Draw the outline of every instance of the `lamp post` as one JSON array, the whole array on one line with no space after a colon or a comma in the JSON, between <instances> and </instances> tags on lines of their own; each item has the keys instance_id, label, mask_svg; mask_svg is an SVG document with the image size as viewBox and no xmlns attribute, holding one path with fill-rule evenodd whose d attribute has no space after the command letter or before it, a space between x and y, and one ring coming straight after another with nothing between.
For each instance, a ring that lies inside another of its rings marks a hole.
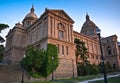
<instances>
[{"instance_id":1,"label":"lamp post","mask_svg":"<svg viewBox=\"0 0 120 83\"><path fill-rule=\"evenodd\" d=\"M108 83L106 75L105 65L104 64L104 60L102 48L101 39L100 31L101 33L101 31L97 26L96 31L96 32L99 38L100 49L101 53L101 57L102 65L102 69L104 76L104 83Z\"/></svg>"},{"instance_id":2,"label":"lamp post","mask_svg":"<svg viewBox=\"0 0 120 83\"><path fill-rule=\"evenodd\" d=\"M23 64L22 66L22 78L21 83L24 83L24 66ZM25 58L25 55L22 57ZM24 60L23 59L23 63L24 65Z\"/></svg>"},{"instance_id":3,"label":"lamp post","mask_svg":"<svg viewBox=\"0 0 120 83\"><path fill-rule=\"evenodd\" d=\"M52 80L54 80L54 75L53 72L55 72L52 70ZM54 60L54 57L52 56L52 66L53 66L53 60ZM53 68L52 68L53 69Z\"/></svg>"}]
</instances>

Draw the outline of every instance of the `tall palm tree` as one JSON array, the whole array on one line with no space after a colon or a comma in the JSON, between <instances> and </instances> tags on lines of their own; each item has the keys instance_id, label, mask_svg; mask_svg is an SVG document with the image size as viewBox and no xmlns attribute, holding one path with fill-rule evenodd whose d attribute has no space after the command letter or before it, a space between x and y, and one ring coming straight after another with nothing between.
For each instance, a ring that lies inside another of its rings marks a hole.
<instances>
[{"instance_id":1,"label":"tall palm tree","mask_svg":"<svg viewBox=\"0 0 120 83\"><path fill-rule=\"evenodd\" d=\"M9 27L7 24L4 24L0 23L0 34L1 32L1 31ZM0 37L0 43L3 43L5 41L3 37L1 35Z\"/></svg>"}]
</instances>

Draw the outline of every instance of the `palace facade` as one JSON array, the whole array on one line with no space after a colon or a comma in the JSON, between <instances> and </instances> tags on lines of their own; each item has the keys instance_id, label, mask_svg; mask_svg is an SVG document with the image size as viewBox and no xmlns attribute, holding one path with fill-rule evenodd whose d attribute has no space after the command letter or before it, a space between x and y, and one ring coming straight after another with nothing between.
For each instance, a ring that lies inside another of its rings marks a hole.
<instances>
[{"instance_id":1,"label":"palace facade","mask_svg":"<svg viewBox=\"0 0 120 83\"><path fill-rule=\"evenodd\" d=\"M82 28L81 32L77 32L73 30L74 26L73 25L74 22L70 16L63 10L56 10L48 9L46 8L43 14L38 18L34 11L35 11L33 6L30 11L25 17L22 22L22 24L20 23L18 23L11 29L6 37L6 44L4 56L4 62L15 64L19 63L19 62L23 57L25 53L26 46L31 45L33 45L40 49L47 49L47 44L50 43L54 44L58 47L58 51L59 65L55 72L54 73L55 78L64 77L68 77L77 76L76 58L75 53L75 46L74 39L77 38L85 42L85 44L88 49L89 54L88 56L88 60L89 60L91 64L99 64L101 61L100 56L101 58L100 47L96 30L97 27L95 23L91 21L89 15L86 15L86 20L83 25ZM105 62L110 63L111 66L115 65L117 69L120 69L120 48L118 45L117 36L115 35L110 36L105 38L102 38L102 47L104 55L105 61Z\"/></svg>"}]
</instances>

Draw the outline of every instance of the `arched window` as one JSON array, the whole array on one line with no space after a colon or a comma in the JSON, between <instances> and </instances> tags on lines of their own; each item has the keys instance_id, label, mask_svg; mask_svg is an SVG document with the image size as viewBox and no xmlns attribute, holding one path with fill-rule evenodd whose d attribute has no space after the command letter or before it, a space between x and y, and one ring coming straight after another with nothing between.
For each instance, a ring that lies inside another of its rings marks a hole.
<instances>
[{"instance_id":1,"label":"arched window","mask_svg":"<svg viewBox=\"0 0 120 83\"><path fill-rule=\"evenodd\" d=\"M63 25L64 24L60 23L59 22L58 27L63 27Z\"/></svg>"},{"instance_id":2,"label":"arched window","mask_svg":"<svg viewBox=\"0 0 120 83\"><path fill-rule=\"evenodd\" d=\"M64 39L64 33L65 29L63 24L61 23L59 23L57 29L58 27L58 38L60 39Z\"/></svg>"}]
</instances>

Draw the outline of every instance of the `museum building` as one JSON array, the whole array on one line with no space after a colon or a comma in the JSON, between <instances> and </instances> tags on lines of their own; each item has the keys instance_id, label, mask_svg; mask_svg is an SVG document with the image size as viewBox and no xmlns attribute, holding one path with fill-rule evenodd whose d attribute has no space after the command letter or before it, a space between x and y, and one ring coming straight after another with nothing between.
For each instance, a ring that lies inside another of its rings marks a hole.
<instances>
[{"instance_id":1,"label":"museum building","mask_svg":"<svg viewBox=\"0 0 120 83\"><path fill-rule=\"evenodd\" d=\"M95 23L91 21L89 16L87 13L86 17L86 21L84 23L80 32L77 32L73 30L74 26L73 27L74 22L72 18L63 10L57 10L49 9L45 8L45 10L43 14L38 18L36 14L35 15L35 10L33 6L32 7L29 14L27 14L23 20L22 23L16 23L14 27L9 31L7 36L6 37L6 44L4 56L4 62L10 63L13 64L18 64L20 60L21 61L24 56L26 47L29 45L33 45L40 49L42 49L46 50L47 48L47 44L50 43L54 44L58 47L58 51L59 65L55 72L54 73L55 78L66 77L78 76L77 75L77 70L76 61L75 50L76 50L75 46L74 39L77 38L84 42L85 42L85 46L87 47L88 51L88 60L89 60L91 64L99 64L101 61L100 45L99 43L98 36L96 32L96 28L98 28ZM115 65L117 69L120 69L120 47L118 44L117 37L116 35L112 35L112 36L102 38L102 45L103 53L105 60L105 62L110 64L111 66ZM79 59L78 62L80 59L79 57Z\"/></svg>"}]
</instances>

